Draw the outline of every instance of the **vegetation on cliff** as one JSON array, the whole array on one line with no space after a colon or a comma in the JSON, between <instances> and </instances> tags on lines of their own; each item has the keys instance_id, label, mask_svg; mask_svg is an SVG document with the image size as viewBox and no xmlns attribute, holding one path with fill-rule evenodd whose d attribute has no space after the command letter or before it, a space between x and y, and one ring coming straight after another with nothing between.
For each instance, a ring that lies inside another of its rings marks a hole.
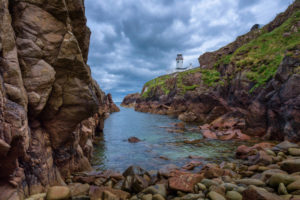
<instances>
[{"instance_id":1,"label":"vegetation on cliff","mask_svg":"<svg viewBox=\"0 0 300 200\"><path fill-rule=\"evenodd\" d=\"M146 99L150 97L155 94L157 90L161 91L164 95L168 95L172 89L176 89L177 90L179 95L184 95L187 91L194 90L199 87L200 87L201 83L200 82L195 84L191 83L188 83L188 80L191 75L199 74L200 78L205 86L209 87L219 85L223 85L224 83L221 79L221 77L220 72L215 69L210 69L192 68L194 69L187 70L183 72L180 72L162 76L159 77L149 81L144 85L144 88L142 94L142 98Z\"/></svg>"},{"instance_id":2,"label":"vegetation on cliff","mask_svg":"<svg viewBox=\"0 0 300 200\"><path fill-rule=\"evenodd\" d=\"M175 73L158 77L146 83L142 92L142 98L146 99L154 96L158 92L161 94L168 95L172 89L176 89L178 95L184 95L187 91L194 90L200 86L211 87L222 86L226 81L230 81L235 78L237 74L244 73L249 82L253 82L253 86L248 90L251 94L255 89L265 85L276 73L279 66L285 56L295 56L294 51L295 49L299 49L300 41L299 22L300 24L300 11L297 11L282 24L270 32L269 32L267 26L255 31L257 32L254 39L248 42L230 54L224 54L213 63L213 68L196 68L182 72ZM223 67L230 65L234 72L223 74L222 77L220 72ZM202 81L187 81L196 74L200 74L197 78Z\"/></svg>"},{"instance_id":3,"label":"vegetation on cliff","mask_svg":"<svg viewBox=\"0 0 300 200\"><path fill-rule=\"evenodd\" d=\"M300 41L300 34L299 30L296 25L300 20L300 10L295 13L279 27L270 32L267 31L266 26L260 30L261 34L260 36L239 48L232 54L222 56L214 65L217 69L221 65L225 65L232 64L236 67L235 74L241 71L245 71L246 75L249 80L254 82L255 84L250 90L250 92L259 87L265 85L266 82L275 75L276 71L285 55L293 56L292 50L296 48L299 49Z\"/></svg>"}]
</instances>

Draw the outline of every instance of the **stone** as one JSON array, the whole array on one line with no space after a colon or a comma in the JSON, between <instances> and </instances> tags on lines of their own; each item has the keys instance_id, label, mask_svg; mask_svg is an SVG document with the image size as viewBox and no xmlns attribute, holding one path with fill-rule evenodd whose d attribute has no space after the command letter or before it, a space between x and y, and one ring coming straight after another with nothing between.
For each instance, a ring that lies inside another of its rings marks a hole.
<instances>
[{"instance_id":1,"label":"stone","mask_svg":"<svg viewBox=\"0 0 300 200\"><path fill-rule=\"evenodd\" d=\"M234 191L236 191L240 193L241 193L246 190L246 188L241 186L239 186L239 187L234 189Z\"/></svg>"},{"instance_id":2,"label":"stone","mask_svg":"<svg viewBox=\"0 0 300 200\"><path fill-rule=\"evenodd\" d=\"M260 165L252 165L249 167L248 168L249 171L254 171L258 170L259 166Z\"/></svg>"},{"instance_id":3,"label":"stone","mask_svg":"<svg viewBox=\"0 0 300 200\"><path fill-rule=\"evenodd\" d=\"M148 188L149 182L151 180L146 180L144 177L136 175L128 175L130 176L126 176L122 186L122 189L127 191L130 192L136 192L136 193L140 192L146 188L147 186Z\"/></svg>"},{"instance_id":4,"label":"stone","mask_svg":"<svg viewBox=\"0 0 300 200\"><path fill-rule=\"evenodd\" d=\"M89 184L73 183L69 185L68 186L70 190L71 194L72 197L86 195L88 194L90 187L90 185Z\"/></svg>"},{"instance_id":5,"label":"stone","mask_svg":"<svg viewBox=\"0 0 300 200\"><path fill-rule=\"evenodd\" d=\"M180 200L196 200L200 199L204 197L204 194L200 193L201 194L190 194L192 193L185 195L180 198Z\"/></svg>"},{"instance_id":6,"label":"stone","mask_svg":"<svg viewBox=\"0 0 300 200\"><path fill-rule=\"evenodd\" d=\"M132 137L128 138L128 141L131 143L137 143L141 141L139 138L135 137Z\"/></svg>"},{"instance_id":7,"label":"stone","mask_svg":"<svg viewBox=\"0 0 300 200\"><path fill-rule=\"evenodd\" d=\"M296 156L300 156L300 148L289 148L288 151L289 155Z\"/></svg>"},{"instance_id":8,"label":"stone","mask_svg":"<svg viewBox=\"0 0 300 200\"><path fill-rule=\"evenodd\" d=\"M128 199L130 196L130 194L124 191L107 187L90 186L89 197L90 195L91 200L97 200L103 196L104 191L108 191L110 193L114 195L118 198L122 200Z\"/></svg>"},{"instance_id":9,"label":"stone","mask_svg":"<svg viewBox=\"0 0 300 200\"><path fill-rule=\"evenodd\" d=\"M225 200L227 199L218 193L213 191L212 191L210 192L209 192L207 196L212 200Z\"/></svg>"},{"instance_id":10,"label":"stone","mask_svg":"<svg viewBox=\"0 0 300 200\"><path fill-rule=\"evenodd\" d=\"M204 184L200 183L198 183L196 184L199 190L201 191L205 191L207 188Z\"/></svg>"},{"instance_id":11,"label":"stone","mask_svg":"<svg viewBox=\"0 0 300 200\"><path fill-rule=\"evenodd\" d=\"M41 193L33 195L32 195L29 197L24 200L44 200L46 197L46 193Z\"/></svg>"},{"instance_id":12,"label":"stone","mask_svg":"<svg viewBox=\"0 0 300 200\"><path fill-rule=\"evenodd\" d=\"M226 199L229 200L242 200L243 198L241 194L235 191L228 191L226 194Z\"/></svg>"},{"instance_id":13,"label":"stone","mask_svg":"<svg viewBox=\"0 0 300 200\"><path fill-rule=\"evenodd\" d=\"M147 194L153 194L151 195L159 194L164 197L168 196L167 195L166 185L162 184L157 184L153 186L151 186L143 190L142 193Z\"/></svg>"},{"instance_id":14,"label":"stone","mask_svg":"<svg viewBox=\"0 0 300 200\"><path fill-rule=\"evenodd\" d=\"M204 138L209 139L217 139L216 133L213 132L209 130L203 130L203 132L202 133Z\"/></svg>"},{"instance_id":15,"label":"stone","mask_svg":"<svg viewBox=\"0 0 300 200\"><path fill-rule=\"evenodd\" d=\"M261 172L269 170L271 168L269 168L265 166L258 166L260 167L256 170L259 172Z\"/></svg>"},{"instance_id":16,"label":"stone","mask_svg":"<svg viewBox=\"0 0 300 200\"><path fill-rule=\"evenodd\" d=\"M300 172L300 159L296 159L294 160L287 160L282 162L281 165L281 169L288 172L289 173Z\"/></svg>"},{"instance_id":17,"label":"stone","mask_svg":"<svg viewBox=\"0 0 300 200\"><path fill-rule=\"evenodd\" d=\"M243 200L255 200L253 199L262 200L281 200L283 199L279 196L273 193L271 193L266 190L265 189L254 186L250 186L245 190L244 190L242 194L243 198Z\"/></svg>"},{"instance_id":18,"label":"stone","mask_svg":"<svg viewBox=\"0 0 300 200\"><path fill-rule=\"evenodd\" d=\"M234 190L238 188L238 186L232 183L223 183L225 184L221 184L225 187L226 191L230 191Z\"/></svg>"},{"instance_id":19,"label":"stone","mask_svg":"<svg viewBox=\"0 0 300 200\"><path fill-rule=\"evenodd\" d=\"M102 198L100 199L105 200L119 200L119 198L115 195L108 191L103 191Z\"/></svg>"},{"instance_id":20,"label":"stone","mask_svg":"<svg viewBox=\"0 0 300 200\"><path fill-rule=\"evenodd\" d=\"M158 194L156 194L152 196L152 200L165 200L165 199L162 195Z\"/></svg>"},{"instance_id":21,"label":"stone","mask_svg":"<svg viewBox=\"0 0 300 200\"><path fill-rule=\"evenodd\" d=\"M123 173L124 178L125 177L128 176L132 175L131 176L133 175L144 176L142 175L147 174L147 171L142 168L138 166L131 166L127 168Z\"/></svg>"},{"instance_id":22,"label":"stone","mask_svg":"<svg viewBox=\"0 0 300 200\"><path fill-rule=\"evenodd\" d=\"M185 192L193 192L194 188L194 185L199 182L203 179L203 175L197 174L188 173L177 171L173 173L173 175L169 179L168 181L170 189Z\"/></svg>"},{"instance_id":23,"label":"stone","mask_svg":"<svg viewBox=\"0 0 300 200\"><path fill-rule=\"evenodd\" d=\"M208 164L206 165L202 168L201 173L204 173L204 177L210 179L220 177L224 175L225 171L218 166L214 164Z\"/></svg>"},{"instance_id":24,"label":"stone","mask_svg":"<svg viewBox=\"0 0 300 200\"><path fill-rule=\"evenodd\" d=\"M297 144L289 142L289 141L286 140L278 144L272 148L274 151L288 151L289 148L295 148L299 147Z\"/></svg>"},{"instance_id":25,"label":"stone","mask_svg":"<svg viewBox=\"0 0 300 200\"><path fill-rule=\"evenodd\" d=\"M226 190L225 188L222 184L220 185L215 186L217 185L213 185L209 187L209 191L213 191L218 193L222 195L223 196L225 196L226 192L225 194Z\"/></svg>"},{"instance_id":26,"label":"stone","mask_svg":"<svg viewBox=\"0 0 300 200\"><path fill-rule=\"evenodd\" d=\"M192 122L196 120L197 119L197 115L193 112L185 112L181 114L178 116L179 121L180 120L186 122Z\"/></svg>"},{"instance_id":27,"label":"stone","mask_svg":"<svg viewBox=\"0 0 300 200\"><path fill-rule=\"evenodd\" d=\"M146 188L147 188L150 183L151 179L150 177L151 177L149 173L143 169L137 166L130 166L123 174L123 175L125 178L125 179L122 185L122 189L127 191L130 192L136 192L136 193L140 192Z\"/></svg>"},{"instance_id":28,"label":"stone","mask_svg":"<svg viewBox=\"0 0 300 200\"><path fill-rule=\"evenodd\" d=\"M284 184L282 183L280 183L278 187L278 194L281 195L287 195L288 193L286 188Z\"/></svg>"},{"instance_id":29,"label":"stone","mask_svg":"<svg viewBox=\"0 0 300 200\"><path fill-rule=\"evenodd\" d=\"M64 186L53 186L49 188L47 192L46 199L49 200L62 200L70 198L71 194L70 189L68 187Z\"/></svg>"},{"instance_id":30,"label":"stone","mask_svg":"<svg viewBox=\"0 0 300 200\"><path fill-rule=\"evenodd\" d=\"M259 151L256 155L250 156L249 155L248 159L251 164L269 165L272 164L273 160L272 156L268 155L266 152L261 150L262 151Z\"/></svg>"},{"instance_id":31,"label":"stone","mask_svg":"<svg viewBox=\"0 0 300 200\"><path fill-rule=\"evenodd\" d=\"M192 170L196 167L201 165L203 163L200 161L192 161L182 167L182 169L188 170Z\"/></svg>"},{"instance_id":32,"label":"stone","mask_svg":"<svg viewBox=\"0 0 300 200\"><path fill-rule=\"evenodd\" d=\"M143 195L141 199L144 200L152 200L152 196L154 195L151 194L147 194Z\"/></svg>"},{"instance_id":33,"label":"stone","mask_svg":"<svg viewBox=\"0 0 300 200\"><path fill-rule=\"evenodd\" d=\"M260 187L265 186L265 183L262 181L258 179L241 179L234 181L238 184L251 185L252 185Z\"/></svg>"},{"instance_id":34,"label":"stone","mask_svg":"<svg viewBox=\"0 0 300 200\"><path fill-rule=\"evenodd\" d=\"M268 182L268 186L269 185L272 187L276 188L278 187L280 183L284 183L282 184L287 185L295 181L296 180L295 177L291 176L287 174L275 173L277 174L273 174L270 178Z\"/></svg>"},{"instance_id":35,"label":"stone","mask_svg":"<svg viewBox=\"0 0 300 200\"><path fill-rule=\"evenodd\" d=\"M219 185L219 183L217 181L209 179L204 179L201 181L201 185L202 184L208 188L213 185Z\"/></svg>"},{"instance_id":36,"label":"stone","mask_svg":"<svg viewBox=\"0 0 300 200\"><path fill-rule=\"evenodd\" d=\"M268 155L276 157L276 153L273 151L269 149L268 149L265 151Z\"/></svg>"},{"instance_id":37,"label":"stone","mask_svg":"<svg viewBox=\"0 0 300 200\"><path fill-rule=\"evenodd\" d=\"M290 193L293 195L300 195L300 190L296 190Z\"/></svg>"},{"instance_id":38,"label":"stone","mask_svg":"<svg viewBox=\"0 0 300 200\"><path fill-rule=\"evenodd\" d=\"M287 190L290 191L300 190L300 180L297 180L291 183L287 186Z\"/></svg>"},{"instance_id":39,"label":"stone","mask_svg":"<svg viewBox=\"0 0 300 200\"><path fill-rule=\"evenodd\" d=\"M289 194L287 195L280 195L280 197L284 200L291 200L294 195Z\"/></svg>"},{"instance_id":40,"label":"stone","mask_svg":"<svg viewBox=\"0 0 300 200\"><path fill-rule=\"evenodd\" d=\"M161 170L160 168L158 172L159 176L168 177L170 177L172 172L177 170L178 168L179 170L179 167L173 164L170 164L162 166Z\"/></svg>"}]
</instances>

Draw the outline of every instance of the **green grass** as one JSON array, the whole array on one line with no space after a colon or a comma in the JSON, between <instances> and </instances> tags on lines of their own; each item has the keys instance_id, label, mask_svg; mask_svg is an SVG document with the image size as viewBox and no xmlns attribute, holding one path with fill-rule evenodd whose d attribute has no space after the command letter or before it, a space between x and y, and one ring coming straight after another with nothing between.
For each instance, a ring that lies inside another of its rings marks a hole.
<instances>
[{"instance_id":1,"label":"green grass","mask_svg":"<svg viewBox=\"0 0 300 200\"><path fill-rule=\"evenodd\" d=\"M146 98L149 97L150 93L153 89L158 88L162 90L166 95L169 94L170 90L167 86L166 84L166 80L170 79L170 75L164 75L149 81L144 85L145 89L147 86L147 91L144 91L142 95L142 98Z\"/></svg>"},{"instance_id":2,"label":"green grass","mask_svg":"<svg viewBox=\"0 0 300 200\"><path fill-rule=\"evenodd\" d=\"M217 70L213 69L209 69L193 68L195 69L185 70L187 71L177 73L176 80L176 85L178 92L178 94L183 95L188 91L190 91L194 90L199 87L201 86L196 84L190 85L184 85L185 79L189 79L189 76L196 73L201 73L201 80L202 78L204 84L209 87L213 87L219 84L223 84L223 81L220 80L220 74ZM143 87L148 89L142 93L142 98L147 98L152 97L150 96L154 94L154 91L159 89L162 90L165 95L168 95L173 88L174 88L174 84L170 83L170 84L167 83L172 81L170 80L175 78L170 76L172 75L164 75L166 76L161 76L152 80L147 82Z\"/></svg>"},{"instance_id":3,"label":"green grass","mask_svg":"<svg viewBox=\"0 0 300 200\"><path fill-rule=\"evenodd\" d=\"M267 81L271 79L276 73L277 69L288 50L300 44L300 35L299 28L297 32L291 32L291 27L295 24L300 20L300 11L296 11L294 15L287 20L279 27L270 32L268 32L263 28L260 30L262 34L255 39L244 45L238 49L231 55L225 55L220 58L215 64L215 68L217 68L222 64L227 64L232 63L236 66L235 72L246 71L247 73L246 75L249 80L255 83L253 87L250 91L251 93L257 88L265 85ZM288 36L283 37L283 34L288 32L292 33Z\"/></svg>"},{"instance_id":4,"label":"green grass","mask_svg":"<svg viewBox=\"0 0 300 200\"><path fill-rule=\"evenodd\" d=\"M214 68L216 68L221 65L226 65L230 64L232 56L232 54L228 54L230 55L225 55L220 58L214 65Z\"/></svg>"},{"instance_id":5,"label":"green grass","mask_svg":"<svg viewBox=\"0 0 300 200\"><path fill-rule=\"evenodd\" d=\"M291 28L296 22L300 20L300 10L291 17L279 27L268 33L262 30L263 33L256 39L244 45L240 48L233 54L232 61L239 67L243 70L248 70L247 74L247 78L256 84L251 88L250 92L252 92L257 88L262 86L276 74L278 68L288 49L300 43L300 34L298 28L298 32L293 32L288 36L283 37L283 33L290 32Z\"/></svg>"}]
</instances>

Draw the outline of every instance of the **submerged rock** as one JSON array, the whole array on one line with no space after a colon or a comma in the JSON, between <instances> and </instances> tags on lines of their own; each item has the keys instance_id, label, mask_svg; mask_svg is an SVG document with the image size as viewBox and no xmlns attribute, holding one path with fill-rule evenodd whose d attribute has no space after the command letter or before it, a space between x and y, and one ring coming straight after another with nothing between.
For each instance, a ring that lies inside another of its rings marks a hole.
<instances>
[{"instance_id":1,"label":"submerged rock","mask_svg":"<svg viewBox=\"0 0 300 200\"><path fill-rule=\"evenodd\" d=\"M128 138L128 141L131 143L137 143L141 141L139 138L135 137L132 137Z\"/></svg>"}]
</instances>

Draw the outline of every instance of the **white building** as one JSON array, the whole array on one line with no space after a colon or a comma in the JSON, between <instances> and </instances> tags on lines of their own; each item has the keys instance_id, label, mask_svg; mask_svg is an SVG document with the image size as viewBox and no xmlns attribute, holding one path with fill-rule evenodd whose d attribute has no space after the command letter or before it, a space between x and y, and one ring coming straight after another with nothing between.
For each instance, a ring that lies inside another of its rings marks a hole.
<instances>
[{"instance_id":1,"label":"white building","mask_svg":"<svg viewBox=\"0 0 300 200\"><path fill-rule=\"evenodd\" d=\"M182 54L177 54L176 63L176 69L180 69L183 68L183 58Z\"/></svg>"},{"instance_id":2,"label":"white building","mask_svg":"<svg viewBox=\"0 0 300 200\"><path fill-rule=\"evenodd\" d=\"M187 67L183 67L183 58L182 54L177 54L176 61L176 71L183 71L187 69Z\"/></svg>"}]
</instances>

